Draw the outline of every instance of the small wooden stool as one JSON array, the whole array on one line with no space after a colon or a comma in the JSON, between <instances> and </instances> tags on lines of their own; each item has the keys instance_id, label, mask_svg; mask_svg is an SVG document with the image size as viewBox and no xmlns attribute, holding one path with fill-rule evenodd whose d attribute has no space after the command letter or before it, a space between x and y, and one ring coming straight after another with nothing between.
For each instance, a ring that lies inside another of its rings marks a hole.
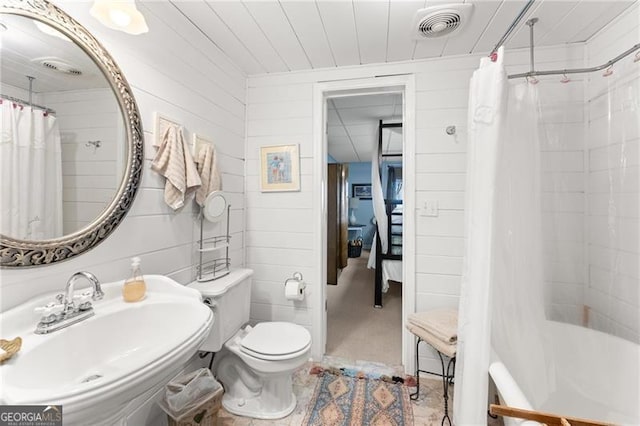
<instances>
[{"instance_id":1,"label":"small wooden stool","mask_svg":"<svg viewBox=\"0 0 640 426\"><path fill-rule=\"evenodd\" d=\"M416 391L409 396L413 400L417 400L419 396L420 373L435 375L441 377L443 385L444 413L441 424L452 425L448 410L448 390L454 379L457 344L457 310L446 310L437 310L411 314L407 319L406 328L417 337L416 346ZM418 350L421 342L425 342L435 349L441 361L442 372L438 373L420 369ZM449 359L445 367L445 357Z\"/></svg>"}]
</instances>

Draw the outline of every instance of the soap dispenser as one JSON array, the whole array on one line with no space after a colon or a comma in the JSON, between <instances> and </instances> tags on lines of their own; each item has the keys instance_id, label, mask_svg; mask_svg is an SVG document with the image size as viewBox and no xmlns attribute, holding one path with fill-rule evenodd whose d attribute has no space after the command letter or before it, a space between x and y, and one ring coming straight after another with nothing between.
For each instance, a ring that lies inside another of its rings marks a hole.
<instances>
[{"instance_id":1,"label":"soap dispenser","mask_svg":"<svg viewBox=\"0 0 640 426\"><path fill-rule=\"evenodd\" d=\"M141 300L145 297L146 289L145 281L140 269L140 263L141 261L139 257L133 257L131 266L132 270L131 277L125 281L122 292L124 301L127 302L136 302Z\"/></svg>"}]
</instances>

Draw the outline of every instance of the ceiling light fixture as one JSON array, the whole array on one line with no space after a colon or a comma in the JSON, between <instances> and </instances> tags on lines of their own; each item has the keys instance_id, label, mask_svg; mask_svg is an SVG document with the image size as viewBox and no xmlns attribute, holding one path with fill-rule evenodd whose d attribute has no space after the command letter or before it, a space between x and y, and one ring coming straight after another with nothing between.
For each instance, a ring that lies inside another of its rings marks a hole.
<instances>
[{"instance_id":1,"label":"ceiling light fixture","mask_svg":"<svg viewBox=\"0 0 640 426\"><path fill-rule=\"evenodd\" d=\"M90 10L90 14L104 25L110 28L131 34L136 35L148 32L149 30L144 17L137 8L134 0L95 0Z\"/></svg>"}]
</instances>

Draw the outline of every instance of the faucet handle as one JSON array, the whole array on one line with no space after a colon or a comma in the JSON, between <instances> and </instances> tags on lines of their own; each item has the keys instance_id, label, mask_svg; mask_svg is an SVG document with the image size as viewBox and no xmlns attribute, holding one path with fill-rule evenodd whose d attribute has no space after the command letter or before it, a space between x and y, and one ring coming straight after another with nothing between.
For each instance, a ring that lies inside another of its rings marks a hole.
<instances>
[{"instance_id":1,"label":"faucet handle","mask_svg":"<svg viewBox=\"0 0 640 426\"><path fill-rule=\"evenodd\" d=\"M89 310L92 306L91 302L93 294L91 290L83 292L79 295L74 295L73 300L76 305L80 311Z\"/></svg>"},{"instance_id":2,"label":"faucet handle","mask_svg":"<svg viewBox=\"0 0 640 426\"><path fill-rule=\"evenodd\" d=\"M99 286L97 286L95 290L94 290L92 294L90 294L91 299L95 301L103 299L103 298L105 294Z\"/></svg>"},{"instance_id":3,"label":"faucet handle","mask_svg":"<svg viewBox=\"0 0 640 426\"><path fill-rule=\"evenodd\" d=\"M64 304L56 304L55 302L51 302L43 306L35 308L35 312L41 314L41 322L46 324L55 321L57 316L64 308Z\"/></svg>"},{"instance_id":4,"label":"faucet handle","mask_svg":"<svg viewBox=\"0 0 640 426\"><path fill-rule=\"evenodd\" d=\"M73 298L72 296L71 300L67 300L67 297L63 294L57 294L56 297L57 302L62 306L62 310L66 312L70 310L73 310L74 306L73 302Z\"/></svg>"}]
</instances>

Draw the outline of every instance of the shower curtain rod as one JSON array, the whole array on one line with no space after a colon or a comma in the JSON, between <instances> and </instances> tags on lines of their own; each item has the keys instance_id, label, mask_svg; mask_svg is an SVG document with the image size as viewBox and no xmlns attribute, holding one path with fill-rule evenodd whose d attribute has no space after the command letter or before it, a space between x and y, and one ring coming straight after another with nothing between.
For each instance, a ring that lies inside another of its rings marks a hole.
<instances>
[{"instance_id":1,"label":"shower curtain rod","mask_svg":"<svg viewBox=\"0 0 640 426\"><path fill-rule=\"evenodd\" d=\"M562 75L595 72L610 67L617 62L640 49L640 42L613 59L601 65L587 68L564 69L541 71L534 70L534 25L538 22L538 18L531 18L525 23L530 29L530 60L531 68L529 72L508 75L508 79L521 78L548 75ZM535 0L529 0L517 16L492 50L489 55L493 60L493 55L497 52L498 48L503 45L533 4Z\"/></svg>"},{"instance_id":2,"label":"shower curtain rod","mask_svg":"<svg viewBox=\"0 0 640 426\"><path fill-rule=\"evenodd\" d=\"M564 69L541 71L534 71L534 70L524 73L507 75L509 79L530 77L548 75L560 75L584 73L588 73L598 71L610 67L617 62L629 55L639 50L640 50L640 42L626 51L622 53L613 59L601 65L587 68ZM530 49L534 49L532 45Z\"/></svg>"},{"instance_id":3,"label":"shower curtain rod","mask_svg":"<svg viewBox=\"0 0 640 426\"><path fill-rule=\"evenodd\" d=\"M19 103L23 105L27 105L32 107L33 108L41 109L42 110L48 114L55 114L55 110L54 110L50 108L35 104L26 101L18 98L9 96L2 94L0 94L0 98L5 99L9 101Z\"/></svg>"},{"instance_id":4,"label":"shower curtain rod","mask_svg":"<svg viewBox=\"0 0 640 426\"><path fill-rule=\"evenodd\" d=\"M511 24L507 30L496 44L488 56L492 56L497 51L499 47L503 45L519 23L528 11L533 4L535 0L529 0L525 5Z\"/></svg>"}]
</instances>

